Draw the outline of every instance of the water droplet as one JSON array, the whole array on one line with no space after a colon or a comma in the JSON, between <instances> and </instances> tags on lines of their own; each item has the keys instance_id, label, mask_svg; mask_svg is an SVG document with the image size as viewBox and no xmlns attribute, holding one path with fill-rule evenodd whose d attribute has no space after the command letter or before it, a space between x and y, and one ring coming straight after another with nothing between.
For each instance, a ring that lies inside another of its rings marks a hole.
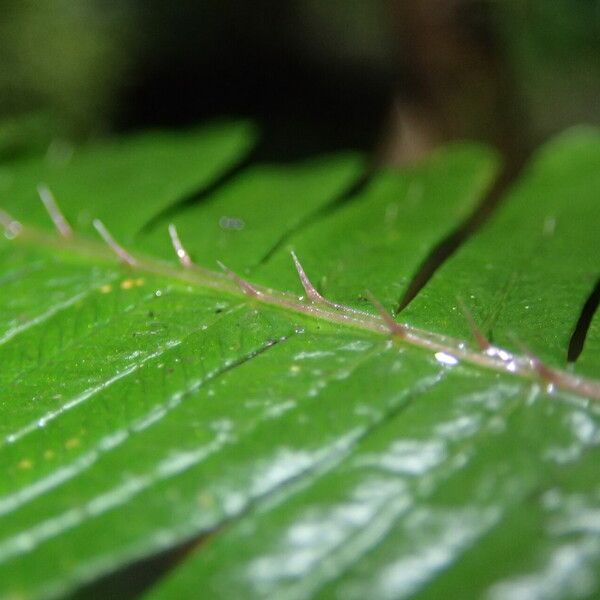
<instances>
[{"instance_id":1,"label":"water droplet","mask_svg":"<svg viewBox=\"0 0 600 600\"><path fill-rule=\"evenodd\" d=\"M491 357L498 357L501 361L507 362L512 360L512 355L509 353L501 349L492 346L485 351L486 354Z\"/></svg>"},{"instance_id":2,"label":"water droplet","mask_svg":"<svg viewBox=\"0 0 600 600\"><path fill-rule=\"evenodd\" d=\"M435 357L437 361L441 364L448 366L455 366L460 362L457 358L447 353L439 351L435 353Z\"/></svg>"},{"instance_id":3,"label":"water droplet","mask_svg":"<svg viewBox=\"0 0 600 600\"><path fill-rule=\"evenodd\" d=\"M222 216L219 220L219 225L222 229L227 230L241 230L245 227L245 223L243 219L235 217Z\"/></svg>"}]
</instances>

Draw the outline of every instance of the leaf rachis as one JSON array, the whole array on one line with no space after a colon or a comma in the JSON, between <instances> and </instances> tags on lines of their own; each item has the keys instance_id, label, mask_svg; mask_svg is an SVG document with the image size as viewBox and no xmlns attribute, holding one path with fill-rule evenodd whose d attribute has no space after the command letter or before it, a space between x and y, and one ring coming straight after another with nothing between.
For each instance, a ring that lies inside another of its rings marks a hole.
<instances>
[{"instance_id":1,"label":"leaf rachis","mask_svg":"<svg viewBox=\"0 0 600 600\"><path fill-rule=\"evenodd\" d=\"M235 273L218 260L219 265L234 284L234 288L228 286L226 281L213 271L187 268L175 271L172 266L152 258L133 256L118 244L100 220L95 219L93 224L112 252L120 261L128 266L162 276L178 278L192 284L200 285L234 294L236 288L245 295L265 303L326 320L333 323L344 324L377 333L391 335L405 343L422 348L434 353L443 352L451 355L457 359L477 366L537 381L542 380L564 390L583 396L600 400L600 382L548 367L528 356L520 357L490 344L486 351L470 349L464 341L406 325L397 323L378 301L370 295L371 301L378 312L379 316L329 302L306 302L288 293L255 286ZM61 243L34 228L23 226L4 211L0 211L0 224L4 226L7 235L17 241L30 242L64 249L69 248L98 259L106 259L107 255L98 246L75 237L68 239L61 238Z\"/></svg>"},{"instance_id":2,"label":"leaf rachis","mask_svg":"<svg viewBox=\"0 0 600 600\"><path fill-rule=\"evenodd\" d=\"M563 377L564 379L564 374L556 370L547 365L537 356L532 352L521 342L517 339L514 341L521 347L522 351L527 358L531 367L538 375L541 380L546 384L549 389L553 389L555 387L564 387Z\"/></svg>"}]
</instances>

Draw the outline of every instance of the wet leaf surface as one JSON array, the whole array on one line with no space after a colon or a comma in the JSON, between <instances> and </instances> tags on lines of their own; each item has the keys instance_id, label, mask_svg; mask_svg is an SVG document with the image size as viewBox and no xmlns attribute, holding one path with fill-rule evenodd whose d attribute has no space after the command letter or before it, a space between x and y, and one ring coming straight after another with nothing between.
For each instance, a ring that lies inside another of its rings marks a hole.
<instances>
[{"instance_id":1,"label":"wet leaf surface","mask_svg":"<svg viewBox=\"0 0 600 600\"><path fill-rule=\"evenodd\" d=\"M436 351L369 326L376 312L367 301L367 289L393 310L434 245L458 228L484 197L498 169L496 157L485 148L467 144L449 146L418 166L401 172L379 171L354 196L343 193L364 174L364 158L357 155L324 156L296 164L257 164L226 180L200 202L185 202L247 154L256 135L247 124L219 124L186 135L148 134L117 143L79 149L59 166L34 157L1 165L1 206L26 226L21 237L0 240L0 549L0 596L11 598L61 597L135 562L212 532L205 542L187 553L168 575L152 582L151 598L193 597L196 589L216 598L383 598L456 596L498 598L592 597L600 588L598 445L600 441L600 404L564 384L565 377L598 376L598 321L593 319L578 363L567 366L568 341L598 277L597 239L600 137L590 129L568 132L540 151L491 219L448 259L397 320L432 332L441 347ZM246 297L224 277L178 267L165 229L172 220L194 261L211 269L219 259L255 284L303 294L288 251L295 250L316 287L331 300L367 311L367 315L341 311L337 320L303 302ZM533 377L509 359L499 373L476 361L480 353L456 297L464 299L485 335L513 352L533 351L558 375ZM120 266L100 244L88 244L94 217L100 217L128 250L151 256L134 269ZM49 185L78 235L72 243L58 241L35 193L41 181ZM458 360L446 335L456 336L467 360Z\"/></svg>"}]
</instances>

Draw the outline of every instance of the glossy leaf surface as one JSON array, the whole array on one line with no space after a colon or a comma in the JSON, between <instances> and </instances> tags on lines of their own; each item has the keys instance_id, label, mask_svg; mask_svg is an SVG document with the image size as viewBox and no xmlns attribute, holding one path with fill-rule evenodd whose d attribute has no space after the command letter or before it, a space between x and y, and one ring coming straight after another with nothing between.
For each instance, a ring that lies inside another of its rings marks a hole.
<instances>
[{"instance_id":1,"label":"glossy leaf surface","mask_svg":"<svg viewBox=\"0 0 600 600\"><path fill-rule=\"evenodd\" d=\"M563 376L569 339L596 281L600 138L591 130L569 132L542 149L486 225L462 243L397 320L431 331L440 348L391 337L374 317L331 308L325 311L290 296L245 296L226 276L179 268L165 228L172 220L194 260L211 270L218 259L257 285L303 294L288 251L294 249L317 288L331 300L376 314L365 298L367 288L392 310L433 248L460 226L486 194L497 170L496 156L476 145L452 145L411 170L377 172L352 195L347 192L364 174L364 158L353 154L320 157L294 164L255 164L224 180L206 196L193 197L248 153L254 134L246 124L220 124L183 136L153 134L98 148L81 149L58 166L34 157L2 164L2 206L25 226L21 235L0 241L0 470L0 594L9 597L60 597L132 563L192 540L201 539L169 575L154 582L148 593L157 598L190 597L204 589L209 597L378 598L461 595L497 598L593 595L600 588L597 519L600 480L594 468L600 436L599 403L565 384L598 374L594 320L579 365ZM487 369L456 299L460 295L492 342L519 353L524 347L547 360L554 379L518 360ZM35 196L39 182L49 185L77 233L74 241L59 241ZM134 269L119 266L102 243L88 242L92 218L100 217L134 256L146 255Z\"/></svg>"}]
</instances>

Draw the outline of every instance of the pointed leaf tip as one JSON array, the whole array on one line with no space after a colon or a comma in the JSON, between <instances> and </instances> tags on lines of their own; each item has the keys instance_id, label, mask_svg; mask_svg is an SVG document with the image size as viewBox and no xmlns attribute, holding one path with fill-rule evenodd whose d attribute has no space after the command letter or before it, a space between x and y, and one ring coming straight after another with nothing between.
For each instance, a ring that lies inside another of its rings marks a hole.
<instances>
[{"instance_id":1,"label":"pointed leaf tip","mask_svg":"<svg viewBox=\"0 0 600 600\"><path fill-rule=\"evenodd\" d=\"M38 194L56 229L61 237L66 238L71 238L73 234L73 231L71 226L60 209L53 194L46 184L40 183L37 187Z\"/></svg>"},{"instance_id":2,"label":"pointed leaf tip","mask_svg":"<svg viewBox=\"0 0 600 600\"><path fill-rule=\"evenodd\" d=\"M183 245L180 239L175 225L172 222L168 227L169 234L172 242L173 247L178 258L180 262L185 268L189 268L193 266L193 263L189 254Z\"/></svg>"},{"instance_id":3,"label":"pointed leaf tip","mask_svg":"<svg viewBox=\"0 0 600 600\"><path fill-rule=\"evenodd\" d=\"M243 293L251 297L257 297L261 296L261 292L258 290L247 281L238 275L219 260L216 260L218 265L241 289Z\"/></svg>"},{"instance_id":4,"label":"pointed leaf tip","mask_svg":"<svg viewBox=\"0 0 600 600\"><path fill-rule=\"evenodd\" d=\"M485 335L478 326L470 310L460 296L456 296L457 302L468 324L472 334L479 348L482 352L486 352L491 348L491 344Z\"/></svg>"},{"instance_id":5,"label":"pointed leaf tip","mask_svg":"<svg viewBox=\"0 0 600 600\"><path fill-rule=\"evenodd\" d=\"M316 302L329 303L316 289L306 274L295 252L292 249L291 255L300 280L307 296L311 301Z\"/></svg>"},{"instance_id":6,"label":"pointed leaf tip","mask_svg":"<svg viewBox=\"0 0 600 600\"><path fill-rule=\"evenodd\" d=\"M137 266L137 262L135 258L120 245L116 241L100 219L95 218L93 221L93 226L109 247L117 256L121 262L131 267Z\"/></svg>"},{"instance_id":7,"label":"pointed leaf tip","mask_svg":"<svg viewBox=\"0 0 600 600\"><path fill-rule=\"evenodd\" d=\"M391 334L403 337L406 335L406 326L395 321L391 315L368 289L366 292L367 297L373 306L374 306L384 322Z\"/></svg>"}]
</instances>

